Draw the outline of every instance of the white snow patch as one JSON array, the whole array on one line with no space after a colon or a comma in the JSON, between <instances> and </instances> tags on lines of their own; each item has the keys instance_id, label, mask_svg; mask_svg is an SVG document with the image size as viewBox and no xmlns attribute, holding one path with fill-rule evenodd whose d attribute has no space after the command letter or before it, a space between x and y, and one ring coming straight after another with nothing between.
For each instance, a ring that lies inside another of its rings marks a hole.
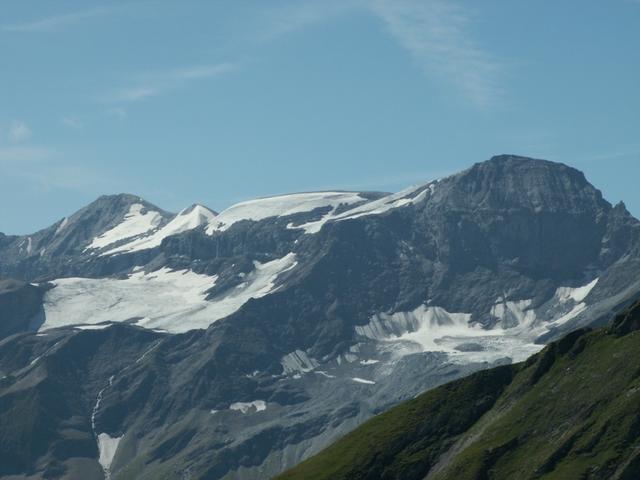
<instances>
[{"instance_id":1,"label":"white snow patch","mask_svg":"<svg viewBox=\"0 0 640 480\"><path fill-rule=\"evenodd\" d=\"M440 307L422 305L412 311L389 314L383 313L374 315L366 326L356 326L356 333L362 336L379 342L379 347L384 351L388 351L397 357L415 353L428 352L446 352L452 361L461 363L494 361L508 356L515 361L523 360L543 347L533 344L533 340L506 336L504 329L485 330L480 325L470 324L471 314L463 313L451 313ZM464 343L472 343L480 345L479 351L462 352L455 348Z\"/></svg>"},{"instance_id":2,"label":"white snow patch","mask_svg":"<svg viewBox=\"0 0 640 480\"><path fill-rule=\"evenodd\" d=\"M183 210L164 226L148 235L119 246L101 254L106 255L143 250L153 248L159 246L164 238L175 234L194 229L202 225L208 224L216 218L216 214L207 208L201 205L196 205L191 208Z\"/></svg>"},{"instance_id":3,"label":"white snow patch","mask_svg":"<svg viewBox=\"0 0 640 480\"><path fill-rule=\"evenodd\" d=\"M66 216L61 222L57 228L55 234L54 232L54 236L56 236L64 230L64 229L68 224L68 219Z\"/></svg>"},{"instance_id":4,"label":"white snow patch","mask_svg":"<svg viewBox=\"0 0 640 480\"><path fill-rule=\"evenodd\" d=\"M323 371L316 370L315 373L316 373L330 379L336 378L336 376L334 375L328 374L327 372Z\"/></svg>"},{"instance_id":5,"label":"white snow patch","mask_svg":"<svg viewBox=\"0 0 640 480\"><path fill-rule=\"evenodd\" d=\"M352 380L355 382L364 384L373 385L377 382L369 380L368 380L357 377L353 377Z\"/></svg>"},{"instance_id":6,"label":"white snow patch","mask_svg":"<svg viewBox=\"0 0 640 480\"><path fill-rule=\"evenodd\" d=\"M392 209L420 202L425 198L428 192L432 192L436 181L426 185L414 186L392 195L385 196L379 199L371 201L345 211L335 216L332 212L319 220L306 223L294 228L303 228L308 233L315 233L319 231L323 225L329 221L339 221L358 218L364 216L381 214Z\"/></svg>"},{"instance_id":7,"label":"white snow patch","mask_svg":"<svg viewBox=\"0 0 640 480\"><path fill-rule=\"evenodd\" d=\"M382 313L374 315L368 324L355 327L356 334L378 342L377 349L397 357L419 352L442 352L447 354L451 361L460 363L481 362L492 362L508 356L514 361L521 361L540 350L544 346L535 343L536 338L553 328L567 322L582 313L588 306L584 301L597 283L597 278L585 286L576 288L560 287L549 301L533 309L532 299L510 300L499 297L489 313L500 321L494 329L485 329L480 324L470 324L471 315L466 313L451 313L440 307L422 305L410 312ZM468 348L461 348L463 344Z\"/></svg>"},{"instance_id":8,"label":"white snow patch","mask_svg":"<svg viewBox=\"0 0 640 480\"><path fill-rule=\"evenodd\" d=\"M572 308L557 319L554 319L546 325L545 325L547 329L561 325L576 317L586 309L587 305L584 301L599 281L599 278L595 278L592 282L584 286L575 288L565 287L558 288L554 298L562 305L569 304L569 305L573 304Z\"/></svg>"},{"instance_id":9,"label":"white snow patch","mask_svg":"<svg viewBox=\"0 0 640 480\"><path fill-rule=\"evenodd\" d=\"M433 307L422 305L410 312L398 312L391 314L382 313L374 315L368 324L355 327L356 333L365 337L376 340L385 341L390 339L411 341L420 345L424 351L441 351L442 347L434 341L438 338L450 335L468 335L471 329L476 337L484 331L479 327L474 327L469 324L472 315L463 313L450 313L440 307Z\"/></svg>"},{"instance_id":10,"label":"white snow patch","mask_svg":"<svg viewBox=\"0 0 640 480\"><path fill-rule=\"evenodd\" d=\"M347 352L341 355L338 355L335 359L338 365L342 365L343 361L347 363L352 363L358 360L358 358L356 355Z\"/></svg>"},{"instance_id":11,"label":"white snow patch","mask_svg":"<svg viewBox=\"0 0 640 480\"><path fill-rule=\"evenodd\" d=\"M262 400L256 400L251 402L238 402L232 403L229 407L230 410L239 411L243 414L246 414L252 411L258 412L266 410L266 402Z\"/></svg>"},{"instance_id":12,"label":"white snow patch","mask_svg":"<svg viewBox=\"0 0 640 480\"><path fill-rule=\"evenodd\" d=\"M99 330L108 328L108 327L112 324L108 323L107 324L91 325L78 325L74 326L75 329L84 330Z\"/></svg>"},{"instance_id":13,"label":"white snow patch","mask_svg":"<svg viewBox=\"0 0 640 480\"><path fill-rule=\"evenodd\" d=\"M277 291L275 284L279 275L292 269L297 265L296 257L294 253L290 253L283 257L266 263L254 262L255 269L246 276L244 282L237 287L222 295L211 300L211 305L209 315L216 320L227 316L236 311L249 300L260 298Z\"/></svg>"},{"instance_id":14,"label":"white snow patch","mask_svg":"<svg viewBox=\"0 0 640 480\"><path fill-rule=\"evenodd\" d=\"M216 278L197 274L187 270L175 271L164 268L153 273L135 272L125 279L102 279L70 278L54 280L55 287L47 292L44 299L45 321L39 330L71 325L99 324L106 322L134 321L148 328L161 328L176 333L198 328L205 328L216 319L211 318L209 309L212 305L205 300L205 292L215 284Z\"/></svg>"},{"instance_id":15,"label":"white snow patch","mask_svg":"<svg viewBox=\"0 0 640 480\"><path fill-rule=\"evenodd\" d=\"M103 468L106 480L110 478L110 468L118 447L118 445L123 436L117 437L112 437L105 433L100 433L97 438L99 453L99 462Z\"/></svg>"},{"instance_id":16,"label":"white snow patch","mask_svg":"<svg viewBox=\"0 0 640 480\"><path fill-rule=\"evenodd\" d=\"M350 219L371 215L376 215L384 213L392 209L412 204L418 203L424 199L428 192L432 192L435 182L429 183L431 184L410 187L402 191L392 195L387 196L360 206L345 212L337 217L337 220Z\"/></svg>"},{"instance_id":17,"label":"white snow patch","mask_svg":"<svg viewBox=\"0 0 640 480\"><path fill-rule=\"evenodd\" d=\"M574 306L569 312L563 315L559 318L554 320L547 325L547 330L551 326L558 326L563 324L576 317L585 310L586 310L587 306L585 303L579 303Z\"/></svg>"},{"instance_id":18,"label":"white snow patch","mask_svg":"<svg viewBox=\"0 0 640 480\"><path fill-rule=\"evenodd\" d=\"M32 251L32 238L30 237L29 236L27 240L27 244L26 251L29 256L30 255Z\"/></svg>"},{"instance_id":19,"label":"white snow patch","mask_svg":"<svg viewBox=\"0 0 640 480\"><path fill-rule=\"evenodd\" d=\"M321 207L331 207L331 212L324 216L329 216L339 205L359 203L367 200L355 192L330 192L316 192L293 194L270 197L242 202L232 206L220 213L216 218L211 221L207 230L207 234L225 230L235 223L242 220L250 220L257 221L272 217L282 217L304 212L308 212ZM296 228L306 228L304 225Z\"/></svg>"},{"instance_id":20,"label":"white snow patch","mask_svg":"<svg viewBox=\"0 0 640 480\"><path fill-rule=\"evenodd\" d=\"M572 300L577 303L581 303L586 298L596 285L598 282L599 278L595 278L592 282L584 286L576 288L566 287L561 287L556 290L555 296L560 302L564 303L568 301L568 300Z\"/></svg>"},{"instance_id":21,"label":"white snow patch","mask_svg":"<svg viewBox=\"0 0 640 480\"><path fill-rule=\"evenodd\" d=\"M587 305L584 301L596 285L599 279L597 278L582 287L559 287L552 298L544 304L535 309L531 307L532 300L505 301L500 297L490 312L493 316L500 319L506 335L516 335L522 337L534 338L546 332L552 327L556 327L576 317L586 309Z\"/></svg>"},{"instance_id":22,"label":"white snow patch","mask_svg":"<svg viewBox=\"0 0 640 480\"><path fill-rule=\"evenodd\" d=\"M362 365L371 365L379 363L379 360L372 359L369 359L365 360L361 360L360 363Z\"/></svg>"},{"instance_id":23,"label":"white snow patch","mask_svg":"<svg viewBox=\"0 0 640 480\"><path fill-rule=\"evenodd\" d=\"M352 363L358 360L358 356L351 353L346 353L342 355L344 356L343 357L347 363Z\"/></svg>"},{"instance_id":24,"label":"white snow patch","mask_svg":"<svg viewBox=\"0 0 640 480\"><path fill-rule=\"evenodd\" d=\"M306 373L312 370L318 366L318 362L310 357L303 350L296 350L284 356L281 360L281 364L286 374L302 373Z\"/></svg>"},{"instance_id":25,"label":"white snow patch","mask_svg":"<svg viewBox=\"0 0 640 480\"><path fill-rule=\"evenodd\" d=\"M518 326L521 328L530 328L535 324L537 317L535 310L530 308L532 302L530 299L517 301L504 301L501 297L493 307L490 312L491 315L501 320L502 327L507 328L510 326Z\"/></svg>"},{"instance_id":26,"label":"white snow patch","mask_svg":"<svg viewBox=\"0 0 640 480\"><path fill-rule=\"evenodd\" d=\"M143 204L133 204L124 218L122 222L111 229L94 238L91 244L86 247L85 251L91 249L99 249L104 248L118 241L137 236L145 233L156 228L163 221L160 212L149 210L142 212L145 208Z\"/></svg>"},{"instance_id":27,"label":"white snow patch","mask_svg":"<svg viewBox=\"0 0 640 480\"><path fill-rule=\"evenodd\" d=\"M74 325L85 326L113 322L129 321L146 328L178 333L194 329L204 329L214 322L235 312L251 298L260 298L277 290L276 282L279 275L295 267L297 263L294 252L267 263L254 262L255 269L246 276L245 281L240 288L231 289L210 301L206 300L206 291L215 285L217 277L198 274L188 270L172 271L166 267L151 273L137 271L125 279L102 279L70 278L54 280L55 287L47 292L44 299L45 321L40 327L40 331L58 327Z\"/></svg>"}]
</instances>

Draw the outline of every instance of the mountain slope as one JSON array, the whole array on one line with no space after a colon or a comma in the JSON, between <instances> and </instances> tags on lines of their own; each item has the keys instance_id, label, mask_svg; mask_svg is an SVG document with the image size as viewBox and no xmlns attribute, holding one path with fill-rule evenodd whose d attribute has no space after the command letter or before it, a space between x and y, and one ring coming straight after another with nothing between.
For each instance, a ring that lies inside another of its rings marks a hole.
<instances>
[{"instance_id":1,"label":"mountain slope","mask_svg":"<svg viewBox=\"0 0 640 480\"><path fill-rule=\"evenodd\" d=\"M74 272L86 272L92 256L104 249L110 248L132 239L149 233L166 224L174 216L136 196L128 194L103 196L71 215L62 219L49 227L30 235L18 236L4 236L0 246L0 270L3 275L28 281L51 278L52 274L62 274Z\"/></svg>"},{"instance_id":2,"label":"mountain slope","mask_svg":"<svg viewBox=\"0 0 640 480\"><path fill-rule=\"evenodd\" d=\"M110 222L100 223L101 214L82 224L92 231L62 253L13 257L16 239L0 238L0 274L38 283L45 290L40 321L20 320L33 332L8 337L0 344L3 351L23 353L0 355L0 397L9 409L20 410L29 402L35 423L49 425L54 439L64 440L68 421L109 425L93 437L94 450L34 450L21 465L23 475L42 476L50 465L57 465L55 478L75 478L69 454L98 469L86 479L101 478L100 434L110 435L113 456L109 460L110 478L227 478L262 479L297 464L369 418L424 391L476 371L523 360L568 331L599 322L640 293L640 224L621 204L613 207L579 171L561 164L512 156L499 156L457 174L391 195L339 192L296 194L245 202L216 215L197 208L166 216L165 223L138 236L127 236L94 250L86 247L123 224L138 196L125 201ZM79 356L92 365L104 361L104 367L88 373L83 364L71 364L65 372L30 368L58 351L50 348L52 339L75 338L81 333L87 344L71 342L69 357ZM102 355L92 338L113 335L112 330L136 342L122 359L136 366L119 375L121 364ZM87 400L66 410L69 417L47 415L50 398L65 398L65 391L82 391ZM29 427L20 416L7 417L6 431L28 436ZM47 395L27 387L25 396L14 395L15 385L31 386L49 384ZM9 458L17 445L0 440ZM97 376L89 385L79 385L86 374ZM145 212L161 210L147 205Z\"/></svg>"},{"instance_id":3,"label":"mountain slope","mask_svg":"<svg viewBox=\"0 0 640 480\"><path fill-rule=\"evenodd\" d=\"M345 479L503 479L507 478L592 479L632 479L640 476L640 420L640 301L615 318L611 327L594 331L579 330L550 345L524 363L487 370L439 387L372 419L322 452L282 475L278 479L332 480Z\"/></svg>"}]
</instances>

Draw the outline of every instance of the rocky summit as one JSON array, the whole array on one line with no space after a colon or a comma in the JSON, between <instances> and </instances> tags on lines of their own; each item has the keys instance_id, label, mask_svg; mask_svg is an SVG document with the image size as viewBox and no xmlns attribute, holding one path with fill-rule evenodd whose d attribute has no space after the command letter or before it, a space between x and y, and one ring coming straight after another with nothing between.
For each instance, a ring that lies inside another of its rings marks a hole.
<instances>
[{"instance_id":1,"label":"rocky summit","mask_svg":"<svg viewBox=\"0 0 640 480\"><path fill-rule=\"evenodd\" d=\"M23 236L0 234L0 444L0 476L4 478L129 479L265 479L293 467L375 415L426 390L478 371L523 361L573 330L606 324L612 314L640 297L640 223L620 204L612 206L581 172L562 164L504 154L476 164L463 172L395 193L330 191L291 194L242 202L219 213L198 204L172 214L133 195L106 196L34 234ZM499 387L471 412L490 408L511 379L486 373ZM635 328L632 319L621 323L619 330Z\"/></svg>"}]
</instances>

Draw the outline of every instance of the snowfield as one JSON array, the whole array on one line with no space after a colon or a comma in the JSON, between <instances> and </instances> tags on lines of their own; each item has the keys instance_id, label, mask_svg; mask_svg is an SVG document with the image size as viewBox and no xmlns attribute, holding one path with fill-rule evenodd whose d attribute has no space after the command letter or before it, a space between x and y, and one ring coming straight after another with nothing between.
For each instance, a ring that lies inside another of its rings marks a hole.
<instances>
[{"instance_id":1,"label":"snowfield","mask_svg":"<svg viewBox=\"0 0 640 480\"><path fill-rule=\"evenodd\" d=\"M153 248L159 246L164 238L169 236L200 227L200 226L209 224L217 216L214 212L201 205L195 205L179 212L171 221L161 228L148 235L142 237L125 244L101 253L101 255L109 255L136 251Z\"/></svg>"},{"instance_id":2,"label":"snowfield","mask_svg":"<svg viewBox=\"0 0 640 480\"><path fill-rule=\"evenodd\" d=\"M45 321L40 327L39 331L65 326L76 325L80 328L106 322L127 322L151 329L160 329L174 334L196 329L206 329L210 324L235 312L250 299L265 296L276 289L276 280L280 274L295 267L297 263L295 254L291 253L282 258L264 263L254 262L254 270L247 275L242 284L211 300L206 300L207 291L214 286L217 278L198 274L188 270L173 271L165 267L157 271L148 273L140 271L134 273L125 279L111 279L66 278L53 281L56 287L47 292L44 299Z\"/></svg>"},{"instance_id":3,"label":"snowfield","mask_svg":"<svg viewBox=\"0 0 640 480\"><path fill-rule=\"evenodd\" d=\"M92 240L85 250L102 249L101 256L127 253L158 247L165 237L204 226L208 235L226 230L236 223L243 220L259 221L268 218L289 216L322 208L328 209L320 218L300 225L289 223L286 228L301 229L310 234L317 233L326 222L333 220L337 221L384 213L392 209L419 202L425 198L428 192L432 192L437 181L424 185L410 188L395 194L385 196L376 200L370 200L355 192L345 192L335 191L289 194L246 201L233 205L218 215L211 210L201 205L195 205L183 210L164 226L159 228L162 218L159 212L153 211L142 212L144 208L142 204L133 204L120 224ZM109 246L127 239L131 240L109 250ZM337 214L339 207L350 207ZM64 229L65 221L60 225L59 230Z\"/></svg>"},{"instance_id":4,"label":"snowfield","mask_svg":"<svg viewBox=\"0 0 640 480\"><path fill-rule=\"evenodd\" d=\"M87 246L85 250L96 249L101 249L119 241L129 238L138 236L156 228L162 222L162 216L159 212L146 210L143 214L145 207L141 204L133 204L124 218L122 222L111 229L94 238L92 242Z\"/></svg>"},{"instance_id":5,"label":"snowfield","mask_svg":"<svg viewBox=\"0 0 640 480\"><path fill-rule=\"evenodd\" d=\"M388 195L373 201L369 201L363 204L347 210L337 215L332 211L319 220L313 221L297 226L290 224L287 228L299 228L304 229L306 233L316 233L321 229L323 225L329 221L340 221L357 218L365 216L382 214L395 208L417 203L425 199L428 192L433 192L436 181L426 185L411 187L395 194Z\"/></svg>"},{"instance_id":6,"label":"snowfield","mask_svg":"<svg viewBox=\"0 0 640 480\"><path fill-rule=\"evenodd\" d=\"M585 299L598 282L598 278L579 288L560 287L549 301L536 308L532 308L532 300L506 301L499 297L489 313L499 321L495 328L487 329L471 322L471 315L466 313L451 313L440 307L421 305L412 311L389 314L381 313L373 315L368 324L355 327L356 335L375 342L380 353L389 353L395 358L421 352L440 352L447 353L451 361L460 363L483 362L494 362L507 356L514 362L522 361L542 349L544 345L534 343L536 339L551 329L572 319L586 309Z\"/></svg>"},{"instance_id":7,"label":"snowfield","mask_svg":"<svg viewBox=\"0 0 640 480\"><path fill-rule=\"evenodd\" d=\"M98 461L103 468L106 480L110 478L110 468L122 436L114 438L105 433L100 433L97 438L99 453L99 457Z\"/></svg>"},{"instance_id":8,"label":"snowfield","mask_svg":"<svg viewBox=\"0 0 640 480\"><path fill-rule=\"evenodd\" d=\"M357 377L353 377L352 380L357 383L365 384L370 385L375 385L376 383L377 382L365 379L364 379Z\"/></svg>"},{"instance_id":9,"label":"snowfield","mask_svg":"<svg viewBox=\"0 0 640 480\"><path fill-rule=\"evenodd\" d=\"M243 220L250 220L257 221L272 217L283 217L304 212L309 212L317 208L330 207L331 211L328 216L338 207L342 205L349 205L367 201L367 199L354 192L310 192L277 196L241 202L228 208L210 222L206 231L210 235L218 231L224 231L237 222Z\"/></svg>"}]
</instances>

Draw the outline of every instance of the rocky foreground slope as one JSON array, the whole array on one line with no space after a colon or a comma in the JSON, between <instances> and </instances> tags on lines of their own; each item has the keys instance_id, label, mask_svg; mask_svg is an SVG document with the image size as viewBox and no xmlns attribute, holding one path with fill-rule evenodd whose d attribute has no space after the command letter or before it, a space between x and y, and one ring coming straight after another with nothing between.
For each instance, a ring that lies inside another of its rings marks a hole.
<instances>
[{"instance_id":1,"label":"rocky foreground slope","mask_svg":"<svg viewBox=\"0 0 640 480\"><path fill-rule=\"evenodd\" d=\"M0 476L11 478L229 478L262 479L290 468L378 413L425 390L481 369L523 360L566 332L606 321L611 311L632 302L640 290L640 223L620 204L612 207L580 172L562 164L502 155L449 177L397 193L319 192L245 201L218 214L200 205L173 215L130 194L104 197L46 229L28 236L0 235L0 276L18 279L31 294L2 319L5 338L0 341Z\"/></svg>"}]
</instances>

